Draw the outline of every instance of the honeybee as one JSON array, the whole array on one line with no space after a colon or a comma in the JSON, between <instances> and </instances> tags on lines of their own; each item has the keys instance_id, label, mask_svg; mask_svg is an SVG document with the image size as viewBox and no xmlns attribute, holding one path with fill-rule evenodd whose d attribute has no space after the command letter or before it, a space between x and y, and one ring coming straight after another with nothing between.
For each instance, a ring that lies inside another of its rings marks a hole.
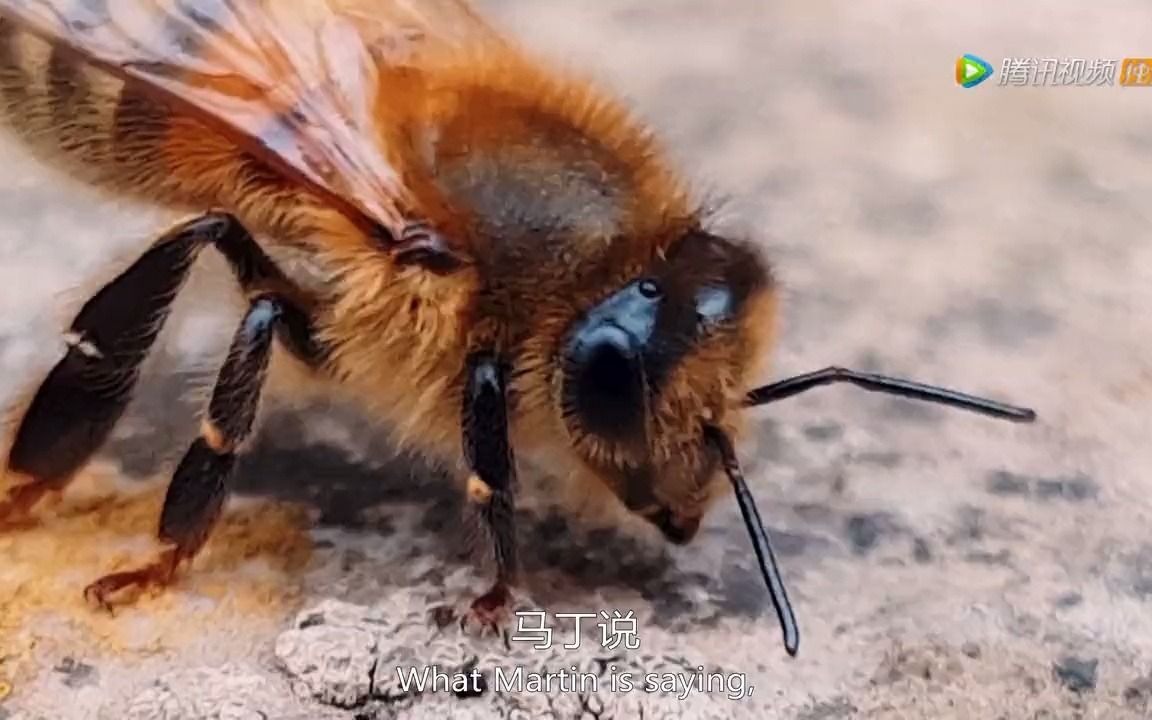
<instances>
[{"instance_id":1,"label":"honeybee","mask_svg":"<svg viewBox=\"0 0 1152 720\"><path fill-rule=\"evenodd\" d=\"M746 410L834 381L937 402L1016 421L1034 420L1033 411L903 380L831 368L754 389L748 386L773 341L779 294L768 263L753 243L718 234L650 133L616 100L582 79L553 67L494 30L463 0L0 0L0 93L3 121L36 152L96 185L197 215L162 234L135 262L84 304L66 334L67 352L44 379L22 416L6 462L10 489L0 504L0 522L26 520L42 496L62 490L107 437L124 410L140 369L199 250L211 245L225 257L249 302L216 380L199 432L173 473L158 525L164 549L149 565L101 577L84 590L89 601L109 609L127 590L167 585L204 544L224 503L237 455L250 435L272 346L276 342L322 377L352 388L409 448L458 471L461 488L489 530L496 567L495 583L474 601L463 619L496 627L506 619L518 568L514 518L518 455L603 487L676 544L690 541L727 478L734 490L791 655L798 649L798 629L770 543L735 456ZM301 253L320 271L304 279L289 275L272 258L277 249Z\"/></svg>"}]
</instances>

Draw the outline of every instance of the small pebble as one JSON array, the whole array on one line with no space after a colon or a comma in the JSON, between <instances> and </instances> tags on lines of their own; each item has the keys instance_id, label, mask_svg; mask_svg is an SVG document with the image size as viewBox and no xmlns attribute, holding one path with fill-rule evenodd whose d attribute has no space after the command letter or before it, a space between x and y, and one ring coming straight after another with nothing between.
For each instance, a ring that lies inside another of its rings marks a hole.
<instances>
[{"instance_id":1,"label":"small pebble","mask_svg":"<svg viewBox=\"0 0 1152 720\"><path fill-rule=\"evenodd\" d=\"M1068 656L1053 665L1055 677L1068 689L1077 693L1083 693L1095 689L1097 681L1098 659L1085 659L1072 656Z\"/></svg>"},{"instance_id":2,"label":"small pebble","mask_svg":"<svg viewBox=\"0 0 1152 720\"><path fill-rule=\"evenodd\" d=\"M1080 593L1074 592L1069 592L1059 596L1055 599L1054 603L1058 608L1065 609L1080 605L1083 601L1083 597Z\"/></svg>"}]
</instances>

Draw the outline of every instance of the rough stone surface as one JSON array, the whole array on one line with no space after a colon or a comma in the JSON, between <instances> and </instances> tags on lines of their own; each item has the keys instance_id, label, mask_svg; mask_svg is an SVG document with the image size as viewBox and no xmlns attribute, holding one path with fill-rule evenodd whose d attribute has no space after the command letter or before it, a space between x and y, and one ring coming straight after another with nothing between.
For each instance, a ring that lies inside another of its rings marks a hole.
<instances>
[{"instance_id":1,"label":"rough stone surface","mask_svg":"<svg viewBox=\"0 0 1152 720\"><path fill-rule=\"evenodd\" d=\"M124 720L266 720L270 718L287 718L300 711L300 707L286 698L279 683L250 668L226 665L216 668L200 668L169 673L161 677L131 700L122 716ZM107 712L109 720L118 716Z\"/></svg>"},{"instance_id":2,"label":"rough stone surface","mask_svg":"<svg viewBox=\"0 0 1152 720\"><path fill-rule=\"evenodd\" d=\"M328 704L350 708L363 704L371 695L378 643L377 634L372 627L329 624L326 617L322 622L303 626L298 622L296 628L280 635L275 644L275 653L278 664L294 678L293 689L301 697L314 698ZM307 613L306 618L322 615L334 605L333 601Z\"/></svg>"},{"instance_id":3,"label":"rough stone surface","mask_svg":"<svg viewBox=\"0 0 1152 720\"><path fill-rule=\"evenodd\" d=\"M835 364L901 375L1035 406L1041 421L1023 427L847 388L828 388L755 411L739 451L778 552L803 631L799 658L787 658L734 502L720 500L691 545L670 548L642 523L526 469L521 531L525 602L552 612L558 635L549 651L427 624L428 606L466 600L491 579L462 556L461 497L440 475L395 452L371 417L341 401L300 397L306 385L279 363L229 506L202 556L172 589L109 616L91 611L80 599L84 584L148 555L166 479L195 431L205 395L238 317L240 300L220 259L206 252L145 370L136 399L106 447L39 527L0 534L0 688L2 720L118 720L144 717L357 720L460 717L643 717L1128 719L1147 718L1152 700L1152 473L1152 333L1147 332L1152 296L1152 104L1144 91L1116 88L955 87L954 55L1116 58L1147 47L1152 8L1145 0L1086 3L1019 0L990 9L922 0L726 0L721 3L636 0L485 0L496 20L534 47L617 88L661 132L677 161L724 198L720 223L765 244L783 289L781 333L769 379ZM0 144L0 405L18 408L61 352L60 334L85 296L125 265L173 217L78 188L10 143ZM741 701L695 692L684 701L657 695L560 692L405 693L396 689L395 666L593 668L619 653L618 669L741 672L756 692ZM605 652L591 626L579 649L565 650L572 629L555 612L634 611L641 647ZM1068 656L1099 660L1094 691L1072 693L1052 670Z\"/></svg>"}]
</instances>

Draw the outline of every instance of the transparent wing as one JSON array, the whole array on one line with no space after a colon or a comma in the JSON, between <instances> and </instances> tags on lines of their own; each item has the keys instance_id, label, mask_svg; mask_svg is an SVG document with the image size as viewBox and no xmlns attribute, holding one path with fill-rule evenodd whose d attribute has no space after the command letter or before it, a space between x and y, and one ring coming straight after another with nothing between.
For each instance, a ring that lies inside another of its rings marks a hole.
<instances>
[{"instance_id":1,"label":"transparent wing","mask_svg":"<svg viewBox=\"0 0 1152 720\"><path fill-rule=\"evenodd\" d=\"M391 167L373 115L381 70L389 66L419 65L422 55L447 49L501 41L463 0L0 0L0 11L47 40L70 47L90 61L110 71L147 84L171 102L234 135L276 168L295 176L399 234L404 192L395 168Z\"/></svg>"}]
</instances>

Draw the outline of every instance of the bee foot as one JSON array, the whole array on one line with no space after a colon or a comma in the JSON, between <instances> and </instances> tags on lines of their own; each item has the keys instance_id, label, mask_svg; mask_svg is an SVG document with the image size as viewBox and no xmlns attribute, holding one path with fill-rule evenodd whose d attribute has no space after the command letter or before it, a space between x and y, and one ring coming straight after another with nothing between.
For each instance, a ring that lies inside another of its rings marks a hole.
<instances>
[{"instance_id":1,"label":"bee foot","mask_svg":"<svg viewBox=\"0 0 1152 720\"><path fill-rule=\"evenodd\" d=\"M481 637L489 635L502 638L507 642L510 623L513 613L513 595L509 587L503 583L498 583L485 593L474 600L463 611L449 605L434 606L429 611L429 618L438 628L444 628L455 622L463 632Z\"/></svg>"},{"instance_id":2,"label":"bee foot","mask_svg":"<svg viewBox=\"0 0 1152 720\"><path fill-rule=\"evenodd\" d=\"M39 521L31 515L31 511L41 498L50 491L36 483L15 486L9 490L4 500L0 502L0 532L28 529L37 525Z\"/></svg>"},{"instance_id":3,"label":"bee foot","mask_svg":"<svg viewBox=\"0 0 1152 720\"><path fill-rule=\"evenodd\" d=\"M175 551L166 551L157 561L139 569L109 574L88 585L84 591L85 600L95 608L112 614L115 606L129 604L138 596L139 592L151 587L162 587L170 585L175 575L176 557ZM129 589L137 591L133 596L116 602L112 597Z\"/></svg>"},{"instance_id":4,"label":"bee foot","mask_svg":"<svg viewBox=\"0 0 1152 720\"><path fill-rule=\"evenodd\" d=\"M503 583L497 583L485 593L473 600L468 609L460 619L461 629L471 634L477 634L482 637L490 633L497 637L506 637L513 612L513 598L509 587Z\"/></svg>"}]
</instances>

